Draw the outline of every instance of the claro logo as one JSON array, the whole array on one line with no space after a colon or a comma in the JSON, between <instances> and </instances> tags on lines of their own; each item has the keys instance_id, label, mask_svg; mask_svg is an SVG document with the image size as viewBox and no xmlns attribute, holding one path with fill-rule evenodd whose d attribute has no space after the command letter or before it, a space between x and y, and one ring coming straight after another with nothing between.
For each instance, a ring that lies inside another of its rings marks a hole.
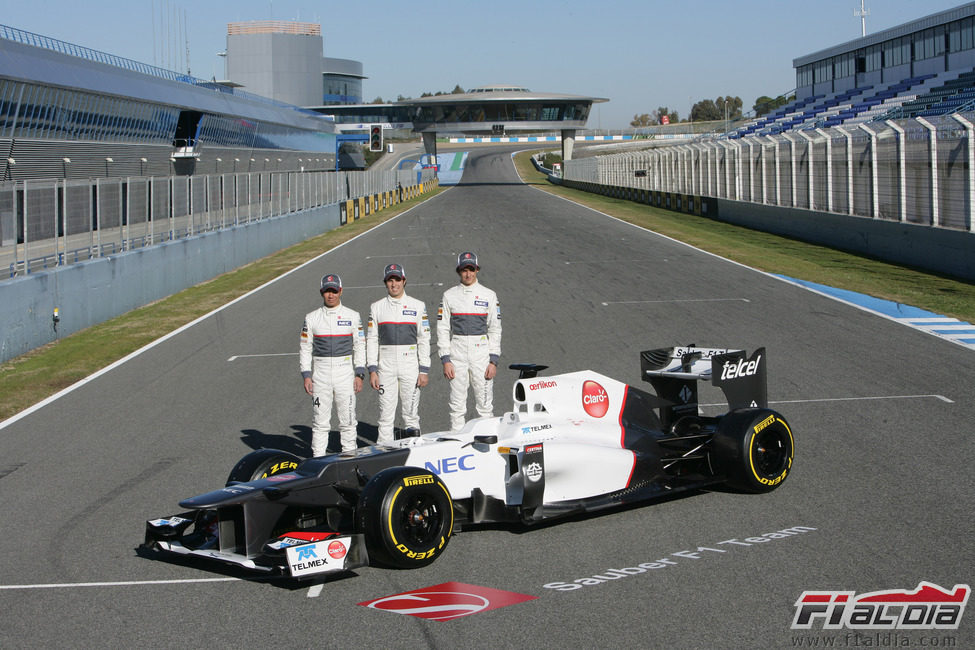
<instances>
[{"instance_id":1,"label":"claro logo","mask_svg":"<svg viewBox=\"0 0 975 650\"><path fill-rule=\"evenodd\" d=\"M582 390L582 401L584 409L590 416L597 418L603 417L607 412L609 408L609 398L604 388L596 382L588 380L583 383Z\"/></svg>"}]
</instances>

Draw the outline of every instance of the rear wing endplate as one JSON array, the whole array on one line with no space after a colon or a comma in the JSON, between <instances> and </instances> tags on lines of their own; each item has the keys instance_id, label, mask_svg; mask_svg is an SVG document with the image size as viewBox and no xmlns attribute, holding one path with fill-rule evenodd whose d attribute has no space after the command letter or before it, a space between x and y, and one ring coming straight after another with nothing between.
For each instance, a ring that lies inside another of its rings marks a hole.
<instances>
[{"instance_id":1,"label":"rear wing endplate","mask_svg":"<svg viewBox=\"0 0 975 650\"><path fill-rule=\"evenodd\" d=\"M708 380L723 391L730 410L751 407L767 407L767 381L765 348L759 348L750 356L743 350L687 346L683 347L661 348L641 352L641 377L652 385L658 396L670 402L670 406L661 408L661 419L667 427L683 415L698 415L698 381Z\"/></svg>"}]
</instances>

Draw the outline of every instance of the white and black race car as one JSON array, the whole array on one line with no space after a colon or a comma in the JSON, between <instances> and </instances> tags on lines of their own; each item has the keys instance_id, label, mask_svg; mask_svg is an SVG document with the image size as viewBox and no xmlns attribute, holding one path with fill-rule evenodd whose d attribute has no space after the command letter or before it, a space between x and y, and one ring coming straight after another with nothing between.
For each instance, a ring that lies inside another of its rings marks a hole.
<instances>
[{"instance_id":1,"label":"white and black race car","mask_svg":"<svg viewBox=\"0 0 975 650\"><path fill-rule=\"evenodd\" d=\"M435 561L445 550L452 533L467 523L514 522L525 524L650 499L720 483L743 492L767 492L779 486L790 474L794 452L794 435L783 416L767 408L765 348L748 355L743 351L689 346L649 350L641 353L642 378L650 383L656 395L590 371L538 377L545 366L518 364L510 367L521 372L513 388L513 409L501 416L471 420L461 431L430 433L379 446L303 460L286 452L262 448L243 457L231 471L224 487L180 502L183 513L147 521L143 549L212 559L252 569L304 578L374 564L399 568L421 567ZM702 416L698 403L698 381L709 380L724 393L730 410L721 416Z\"/></svg>"}]
</instances>

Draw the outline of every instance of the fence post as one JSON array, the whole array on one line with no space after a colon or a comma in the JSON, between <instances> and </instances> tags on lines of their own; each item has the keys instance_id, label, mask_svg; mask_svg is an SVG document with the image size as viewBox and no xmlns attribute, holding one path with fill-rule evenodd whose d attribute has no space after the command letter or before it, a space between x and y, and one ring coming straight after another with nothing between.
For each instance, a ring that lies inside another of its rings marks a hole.
<instances>
[{"instance_id":1,"label":"fence post","mask_svg":"<svg viewBox=\"0 0 975 650\"><path fill-rule=\"evenodd\" d=\"M960 114L955 113L951 116L966 129L967 136L968 164L968 176L967 180L968 200L965 211L967 223L966 225L969 232L975 232L975 221L971 212L975 209L975 125Z\"/></svg>"},{"instance_id":2,"label":"fence post","mask_svg":"<svg viewBox=\"0 0 975 650\"><path fill-rule=\"evenodd\" d=\"M871 218L879 218L879 198L878 175L877 162L878 158L877 153L877 134L862 123L858 123L857 127L869 134L871 141L871 193L872 197L871 208Z\"/></svg>"},{"instance_id":3,"label":"fence post","mask_svg":"<svg viewBox=\"0 0 975 650\"><path fill-rule=\"evenodd\" d=\"M775 205L781 205L781 177L780 162L779 141L772 135L766 136L771 140L774 148L775 185Z\"/></svg>"},{"instance_id":4,"label":"fence post","mask_svg":"<svg viewBox=\"0 0 975 650\"><path fill-rule=\"evenodd\" d=\"M826 185L827 211L833 212L833 194L832 171L832 137L821 128L817 128L816 132L820 134L825 140L826 156Z\"/></svg>"},{"instance_id":5,"label":"fence post","mask_svg":"<svg viewBox=\"0 0 975 650\"><path fill-rule=\"evenodd\" d=\"M852 135L839 125L834 129L844 136L846 143L847 165L847 180L848 208L847 212L852 216L854 212L853 166L852 143Z\"/></svg>"},{"instance_id":6,"label":"fence post","mask_svg":"<svg viewBox=\"0 0 975 650\"><path fill-rule=\"evenodd\" d=\"M929 130L929 153L931 180L930 186L931 190L931 204L932 226L940 226L939 199L938 166L937 145L937 130L935 126L922 117L916 117L916 121Z\"/></svg>"},{"instance_id":7,"label":"fence post","mask_svg":"<svg viewBox=\"0 0 975 650\"><path fill-rule=\"evenodd\" d=\"M796 156L795 141L786 132L781 134L790 144L791 183L791 207L797 207L796 190Z\"/></svg>"},{"instance_id":8,"label":"fence post","mask_svg":"<svg viewBox=\"0 0 975 650\"><path fill-rule=\"evenodd\" d=\"M814 176L813 169L814 157L813 138L804 131L798 131L799 135L807 142L807 205L810 210L816 209L814 198Z\"/></svg>"},{"instance_id":9,"label":"fence post","mask_svg":"<svg viewBox=\"0 0 975 650\"><path fill-rule=\"evenodd\" d=\"M898 173L899 193L898 202L899 220L904 223L907 219L906 186L906 145L905 130L893 121L887 121L884 123L897 133L898 145Z\"/></svg>"}]
</instances>

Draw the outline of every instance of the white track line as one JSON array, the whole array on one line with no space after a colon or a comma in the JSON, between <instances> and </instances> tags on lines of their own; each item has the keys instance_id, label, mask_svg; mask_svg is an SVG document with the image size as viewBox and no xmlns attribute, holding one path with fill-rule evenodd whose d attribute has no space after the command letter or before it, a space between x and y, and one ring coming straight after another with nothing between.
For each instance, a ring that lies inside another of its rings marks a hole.
<instances>
[{"instance_id":1,"label":"white track line","mask_svg":"<svg viewBox=\"0 0 975 650\"><path fill-rule=\"evenodd\" d=\"M287 356L298 356L298 353L267 353L265 354L250 354L236 355L231 357L227 359L227 362L232 362L237 359L248 358L264 357Z\"/></svg>"},{"instance_id":2,"label":"white track line","mask_svg":"<svg viewBox=\"0 0 975 650\"><path fill-rule=\"evenodd\" d=\"M788 404L817 403L851 401L899 400L914 399L924 399L928 398L935 399L952 404L956 402L942 395L934 394L920 394L918 395L865 396L859 397L825 398L769 401L769 405L776 404ZM715 403L713 404L699 404L703 407L727 407L727 403Z\"/></svg>"},{"instance_id":3,"label":"white track line","mask_svg":"<svg viewBox=\"0 0 975 650\"><path fill-rule=\"evenodd\" d=\"M751 303L749 299L741 298L703 298L699 299L677 299L655 300L610 301L600 303L604 306L624 304L643 304L666 303L684 303L707 302L725 302L730 301Z\"/></svg>"},{"instance_id":4,"label":"white track line","mask_svg":"<svg viewBox=\"0 0 975 650\"><path fill-rule=\"evenodd\" d=\"M54 589L71 588L110 587L173 584L210 583L221 582L242 581L241 578L226 577L221 578L182 579L135 581L101 582L73 583L57 583L26 585L0 585L0 590Z\"/></svg>"}]
</instances>

